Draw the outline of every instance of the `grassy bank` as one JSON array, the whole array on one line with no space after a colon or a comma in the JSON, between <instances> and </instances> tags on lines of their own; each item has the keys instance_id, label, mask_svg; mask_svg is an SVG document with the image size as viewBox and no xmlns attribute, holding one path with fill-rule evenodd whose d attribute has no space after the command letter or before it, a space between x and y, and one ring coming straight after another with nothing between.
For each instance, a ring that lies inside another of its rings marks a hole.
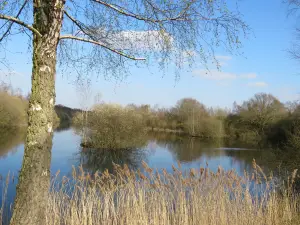
<instances>
[{"instance_id":1,"label":"grassy bank","mask_svg":"<svg viewBox=\"0 0 300 225\"><path fill-rule=\"evenodd\" d=\"M287 187L278 192L272 190L275 184L274 178L268 178L261 172L259 167L254 164L255 169L253 174L240 177L233 171L224 171L220 168L215 174L205 168L193 169L185 173L178 169L174 168L172 173L163 172L159 174L154 171L144 162L143 172L133 172L126 166L122 167L115 165L115 173L104 172L102 175L96 174L92 176L84 173L83 169L73 170L73 179L64 177L62 181L58 180L58 172L52 183L52 189L49 196L47 218L47 224L62 224L69 225L116 224L120 225L125 224L131 225L140 224L183 225L187 224L220 225L231 225L235 224L246 225L269 225L300 224L299 207L300 201L299 197L292 193L292 189ZM290 185L296 176L295 172L290 179Z\"/></svg>"}]
</instances>

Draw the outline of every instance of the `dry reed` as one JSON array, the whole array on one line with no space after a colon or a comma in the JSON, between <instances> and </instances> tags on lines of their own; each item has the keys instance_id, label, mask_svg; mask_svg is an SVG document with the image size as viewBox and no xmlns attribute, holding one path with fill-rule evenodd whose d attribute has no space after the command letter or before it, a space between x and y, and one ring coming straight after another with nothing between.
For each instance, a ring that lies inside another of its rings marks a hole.
<instances>
[{"instance_id":1,"label":"dry reed","mask_svg":"<svg viewBox=\"0 0 300 225\"><path fill-rule=\"evenodd\" d=\"M291 186L284 188L280 192L276 190L274 179L263 174L261 168L253 161L254 173L250 175L238 176L235 171L225 171L220 167L215 174L207 168L192 169L188 171L182 172L180 162L178 168L173 167L173 173L168 173L165 169L161 172L155 171L143 162L143 172L139 171L135 172L130 170L126 165L122 167L115 164L115 173L111 174L106 171L100 175L96 173L92 176L84 172L82 168L78 170L73 169L73 178L64 177L62 182L53 181L49 199L49 206L47 214L47 224L84 225L100 224L133 225L166 225L170 224L179 225L231 225L235 224L248 225L271 225L300 224L299 207L299 197L293 193ZM289 181L291 185L296 176L296 170Z\"/></svg>"},{"instance_id":2,"label":"dry reed","mask_svg":"<svg viewBox=\"0 0 300 225\"><path fill-rule=\"evenodd\" d=\"M159 172L152 169L143 161L143 171L132 171L126 166L114 165L116 171L112 174L105 170L101 175L97 173L91 175L84 171L81 166L77 169L73 168L72 177L59 178L59 170L53 177L49 197L46 225L97 225L101 224L132 225L194 225L284 225L300 224L299 208L300 204L300 198L293 192L292 185L297 175L296 169L288 180L288 185L280 187L272 176L266 176L258 165L253 161L254 172L250 174L246 173L242 176L238 176L234 170L224 171L220 166L215 174L207 168L192 169L188 171L183 171L179 162L177 168L173 166L173 173L168 173L165 169ZM0 220L2 211L0 206ZM8 183L6 178L6 188Z\"/></svg>"}]
</instances>

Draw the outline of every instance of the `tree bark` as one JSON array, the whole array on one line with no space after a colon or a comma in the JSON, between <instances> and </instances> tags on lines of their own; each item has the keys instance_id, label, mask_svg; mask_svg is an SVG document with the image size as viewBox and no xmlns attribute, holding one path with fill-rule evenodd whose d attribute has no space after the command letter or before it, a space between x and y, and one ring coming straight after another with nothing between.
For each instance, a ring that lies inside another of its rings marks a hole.
<instances>
[{"instance_id":1,"label":"tree bark","mask_svg":"<svg viewBox=\"0 0 300 225\"><path fill-rule=\"evenodd\" d=\"M55 85L56 63L57 48L62 24L64 0L34 0L33 3L34 8L33 12L34 16L34 28L38 30L42 36L34 34L33 41L33 59L32 82L31 94L28 112L28 125L24 156L21 171L20 171L16 197L11 220L11 224L16 225L22 224L39 225L46 224L46 213L50 183L50 169L53 131L53 118L55 98Z\"/></svg>"}]
</instances>

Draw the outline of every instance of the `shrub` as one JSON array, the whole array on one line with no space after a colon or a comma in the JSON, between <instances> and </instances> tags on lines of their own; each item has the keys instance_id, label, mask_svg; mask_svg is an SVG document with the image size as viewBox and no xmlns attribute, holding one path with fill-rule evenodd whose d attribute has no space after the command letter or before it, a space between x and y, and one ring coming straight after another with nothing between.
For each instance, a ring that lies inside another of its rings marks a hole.
<instances>
[{"instance_id":1,"label":"shrub","mask_svg":"<svg viewBox=\"0 0 300 225\"><path fill-rule=\"evenodd\" d=\"M123 107L119 105L105 104L95 106L90 114L89 119L88 127L90 128L88 136L89 138L89 142L92 147L100 148L115 149L122 149L136 147L144 144L144 136L146 132L146 126L141 114L133 109L127 107Z\"/></svg>"},{"instance_id":2,"label":"shrub","mask_svg":"<svg viewBox=\"0 0 300 225\"><path fill-rule=\"evenodd\" d=\"M27 117L26 110L27 112L28 103L25 99L19 96L10 95L9 93L2 91L0 91L0 119L1 117L0 124L0 128L15 128L21 125L26 125Z\"/></svg>"}]
</instances>

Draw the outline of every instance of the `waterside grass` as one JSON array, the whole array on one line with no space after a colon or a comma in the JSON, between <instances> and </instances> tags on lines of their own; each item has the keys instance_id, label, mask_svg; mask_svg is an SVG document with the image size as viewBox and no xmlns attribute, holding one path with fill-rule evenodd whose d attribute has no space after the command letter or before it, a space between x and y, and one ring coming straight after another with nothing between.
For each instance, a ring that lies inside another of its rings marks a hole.
<instances>
[{"instance_id":1,"label":"waterside grass","mask_svg":"<svg viewBox=\"0 0 300 225\"><path fill-rule=\"evenodd\" d=\"M230 225L234 224L249 225L269 225L300 224L300 198L293 190L292 186L297 176L297 170L287 179L286 185L271 176L266 176L254 160L253 165L253 173L240 176L233 170L225 171L220 167L217 172L213 172L206 168L191 169L187 171L183 171L179 162L178 167L173 166L173 172L152 170L144 161L142 169L137 171L130 170L126 165L122 166L115 165L114 174L106 171L101 174L96 173L91 175L81 168L77 169L73 168L72 177L59 178L59 172L53 177L49 196L47 216L47 225L61 224L70 225L116 224L140 225L144 224L167 225L188 225L198 224L207 225Z\"/></svg>"}]
</instances>

